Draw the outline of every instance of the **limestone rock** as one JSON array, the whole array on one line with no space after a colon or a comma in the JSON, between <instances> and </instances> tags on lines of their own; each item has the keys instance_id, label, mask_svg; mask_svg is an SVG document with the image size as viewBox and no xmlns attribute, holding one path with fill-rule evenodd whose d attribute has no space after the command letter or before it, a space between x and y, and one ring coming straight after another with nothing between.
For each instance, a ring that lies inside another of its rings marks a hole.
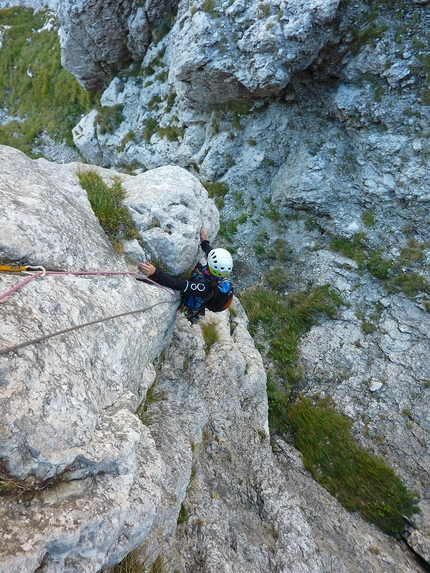
<instances>
[{"instance_id":1,"label":"limestone rock","mask_svg":"<svg viewBox=\"0 0 430 573\"><path fill-rule=\"evenodd\" d=\"M2 536L0 547L0 569L1 573L32 572L42 566L48 573L91 573L110 562L117 562L145 537L155 517L162 495L162 477L167 472L147 428L134 413L156 377L152 363L168 342L176 317L177 296L135 280L133 276L109 276L50 275L34 279L1 301L0 344L1 479L11 487L11 495L0 497ZM2 146L0 150L2 211L1 222L1 259L3 263L43 264L47 269L110 271L127 271L127 266L109 244L77 179L76 170L88 167L81 164L55 165L44 160L32 161L16 150ZM2 352L12 346L85 323L140 309L144 311L82 328L9 352ZM2 272L0 280L2 294L22 281L24 277ZM183 194L191 199L188 180L173 167L176 182L181 181ZM207 195L199 191L199 213L211 213L214 206L204 207ZM184 251L182 263L190 266L193 261L189 253ZM170 200L164 203L167 210L177 189L171 189ZM114 174L106 170L99 170L103 177L110 178ZM161 212L164 198L160 192L157 205ZM139 204L139 191L134 188L134 199ZM170 211L170 222L175 223L175 214Z\"/></svg>"},{"instance_id":2,"label":"limestone rock","mask_svg":"<svg viewBox=\"0 0 430 573\"><path fill-rule=\"evenodd\" d=\"M163 396L162 401L152 405L148 413L154 420L150 430L162 458L171 471L166 493L153 526L141 549L143 558L159 555L176 570L183 571L208 571L213 573L230 569L238 573L258 573L274 571L293 571L310 572L335 570L344 572L371 571L383 573L388 569L400 573L420 571L420 567L402 550L400 545L354 515L346 512L325 490L315 483L305 470L297 451L280 439L275 440L273 454L268 435L264 367L246 328L247 322L242 308L235 300L234 315L208 313L200 326L191 326L182 318L178 319L172 340L157 378L157 389ZM218 340L208 349L201 334L209 323L215 324Z\"/></svg>"},{"instance_id":3,"label":"limestone rock","mask_svg":"<svg viewBox=\"0 0 430 573\"><path fill-rule=\"evenodd\" d=\"M180 168L170 167L161 167L126 180L124 187L127 191L127 197L125 201L146 248L154 260L162 260L168 272L174 275L182 274L194 265L198 258L199 230L205 227L210 238L215 237L219 227L218 213L214 204L208 200L207 192L197 179Z\"/></svg>"},{"instance_id":4,"label":"limestone rock","mask_svg":"<svg viewBox=\"0 0 430 573\"><path fill-rule=\"evenodd\" d=\"M112 73L116 73L129 58L140 59L144 55L153 35L154 21L163 19L176 5L175 1L156 2L149 0L143 3L136 0L122 0L113 4L97 0L79 0L78 2L69 0L59 0L58 10L61 26L62 63L65 68L72 72L87 90L96 91L107 87Z\"/></svg>"},{"instance_id":5,"label":"limestone rock","mask_svg":"<svg viewBox=\"0 0 430 573\"><path fill-rule=\"evenodd\" d=\"M0 9L4 9L15 6L23 6L28 8L32 8L37 10L44 9L48 8L55 11L57 8L58 0L0 0Z\"/></svg>"},{"instance_id":6,"label":"limestone rock","mask_svg":"<svg viewBox=\"0 0 430 573\"><path fill-rule=\"evenodd\" d=\"M174 27L172 42L173 55L172 66L175 80L183 83L183 93L190 102L197 105L220 104L226 101L273 95L286 86L295 70L307 68L331 36L330 25L338 9L339 0L319 0L311 4L300 2L272 2L268 4L253 3L246 5L240 0L236 0L227 10L219 4L208 10L204 5L193 9L185 15L183 7L179 26Z\"/></svg>"}]
</instances>

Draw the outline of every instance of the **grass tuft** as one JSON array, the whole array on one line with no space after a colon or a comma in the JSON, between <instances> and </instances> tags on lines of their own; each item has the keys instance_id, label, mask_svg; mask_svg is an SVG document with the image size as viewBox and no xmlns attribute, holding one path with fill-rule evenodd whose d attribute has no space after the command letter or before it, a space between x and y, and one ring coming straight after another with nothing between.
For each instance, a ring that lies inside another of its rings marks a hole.
<instances>
[{"instance_id":1,"label":"grass tuft","mask_svg":"<svg viewBox=\"0 0 430 573\"><path fill-rule=\"evenodd\" d=\"M205 343L205 351L206 355L208 355L212 346L219 340L219 337L215 322L206 322L202 324L202 332Z\"/></svg>"},{"instance_id":2,"label":"grass tuft","mask_svg":"<svg viewBox=\"0 0 430 573\"><path fill-rule=\"evenodd\" d=\"M157 420L148 414L148 409L151 404L158 403L164 400L164 393L157 389L157 384L155 381L147 390L145 398L139 406L136 412L136 414L144 425L150 425Z\"/></svg>"},{"instance_id":3,"label":"grass tuft","mask_svg":"<svg viewBox=\"0 0 430 573\"><path fill-rule=\"evenodd\" d=\"M383 460L358 446L351 434L352 420L337 413L327 401L321 401L315 405L308 399L302 399L297 405L289 407L288 412L289 420L296 434L296 445L303 455L305 465L319 483L340 501L347 511L357 512L365 519L375 524L386 533L397 536L403 532L405 525L405 519L420 511L417 505L418 497L413 493L409 492L392 469L386 466Z\"/></svg>"},{"instance_id":4,"label":"grass tuft","mask_svg":"<svg viewBox=\"0 0 430 573\"><path fill-rule=\"evenodd\" d=\"M112 185L108 185L96 171L90 170L85 170L78 173L78 178L81 185L86 191L92 208L108 238L117 252L122 253L122 239L128 240L139 237L134 225L131 216L126 208L122 203L125 198L125 192L121 185L121 181L117 178L112 178Z\"/></svg>"},{"instance_id":5,"label":"grass tuft","mask_svg":"<svg viewBox=\"0 0 430 573\"><path fill-rule=\"evenodd\" d=\"M202 183L207 191L210 198L214 198L216 205L218 209L222 208L224 205L224 198L229 190L227 184L223 182L211 182L207 181L209 182Z\"/></svg>"}]
</instances>

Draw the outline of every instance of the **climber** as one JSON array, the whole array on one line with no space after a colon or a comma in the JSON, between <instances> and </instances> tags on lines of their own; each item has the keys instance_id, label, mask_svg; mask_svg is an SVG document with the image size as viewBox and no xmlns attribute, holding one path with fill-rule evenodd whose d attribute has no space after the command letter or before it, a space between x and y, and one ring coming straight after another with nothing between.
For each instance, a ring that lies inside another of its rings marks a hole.
<instances>
[{"instance_id":1,"label":"climber","mask_svg":"<svg viewBox=\"0 0 430 573\"><path fill-rule=\"evenodd\" d=\"M158 284L180 291L182 295L180 309L184 310L189 321L194 325L205 313L205 309L215 312L219 312L229 307L233 297L233 287L227 278L232 270L233 264L231 254L226 250L221 248L213 249L209 243L207 233L203 228L200 232L201 248L207 257L207 265L203 266L199 262L189 280L176 278L162 271L147 261L138 264L139 270Z\"/></svg>"}]
</instances>

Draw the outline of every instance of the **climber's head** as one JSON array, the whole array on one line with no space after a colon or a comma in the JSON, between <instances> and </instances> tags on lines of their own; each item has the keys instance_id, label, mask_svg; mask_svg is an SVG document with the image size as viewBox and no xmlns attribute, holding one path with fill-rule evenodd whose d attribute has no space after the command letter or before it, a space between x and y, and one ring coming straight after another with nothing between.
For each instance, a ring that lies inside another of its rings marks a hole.
<instances>
[{"instance_id":1,"label":"climber's head","mask_svg":"<svg viewBox=\"0 0 430 573\"><path fill-rule=\"evenodd\" d=\"M221 278L227 277L231 272L233 267L233 263L231 255L228 251L222 248L217 248L210 251L207 258L209 271L213 276Z\"/></svg>"}]
</instances>

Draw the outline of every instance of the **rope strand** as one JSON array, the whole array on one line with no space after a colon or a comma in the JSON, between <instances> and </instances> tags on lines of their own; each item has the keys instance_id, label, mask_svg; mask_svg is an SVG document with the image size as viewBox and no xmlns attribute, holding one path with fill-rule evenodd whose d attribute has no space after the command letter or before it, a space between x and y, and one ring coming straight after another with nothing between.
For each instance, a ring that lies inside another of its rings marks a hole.
<instances>
[{"instance_id":1,"label":"rope strand","mask_svg":"<svg viewBox=\"0 0 430 573\"><path fill-rule=\"evenodd\" d=\"M0 349L0 356L25 347L34 344L38 343L53 337L89 326L125 316L140 313L149 310L159 305L174 302L178 302L178 300L164 300L144 308L126 312L95 320L58 331L13 346L4 349Z\"/></svg>"},{"instance_id":2,"label":"rope strand","mask_svg":"<svg viewBox=\"0 0 430 573\"><path fill-rule=\"evenodd\" d=\"M174 297L176 297L176 293L143 275L129 271L46 271L43 267L42 270L34 273L1 295L0 296L0 301L12 294L35 278L47 275L116 275L130 275L157 286ZM0 356L12 352L30 345L38 343L51 338L57 336L92 325L129 315L140 313L153 308L161 304L165 304L171 302L179 302L178 297L173 300L168 300L160 301L144 308L126 312L95 320L58 331L4 349L0 349Z\"/></svg>"}]
</instances>

